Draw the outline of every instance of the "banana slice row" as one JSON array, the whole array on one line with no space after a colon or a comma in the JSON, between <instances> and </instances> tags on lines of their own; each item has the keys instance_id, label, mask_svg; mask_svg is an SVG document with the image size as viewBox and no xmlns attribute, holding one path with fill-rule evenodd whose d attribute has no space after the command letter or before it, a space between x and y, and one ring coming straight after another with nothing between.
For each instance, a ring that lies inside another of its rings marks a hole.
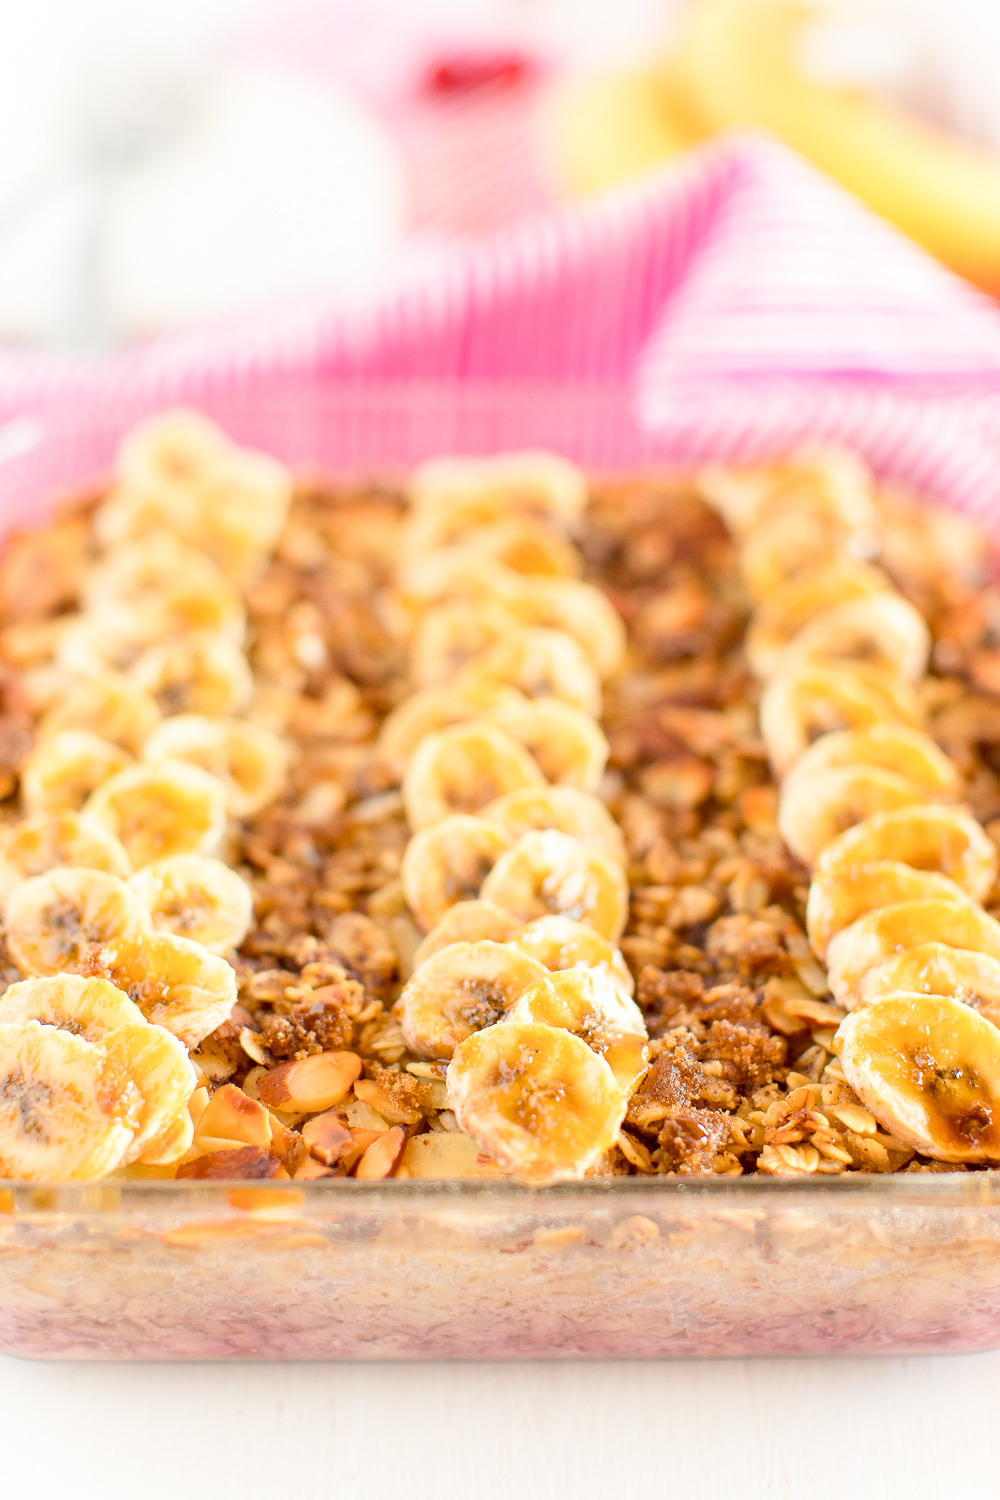
<instances>
[{"instance_id":1,"label":"banana slice row","mask_svg":"<svg viewBox=\"0 0 1000 1500\"><path fill-rule=\"evenodd\" d=\"M929 1157L953 1163L1000 1162L1000 924L981 908L997 877L997 850L980 825L961 807L957 768L924 732L919 684L930 657L927 623L874 564L878 521L870 478L853 455L814 452L764 470L706 470L702 493L719 509L740 545L743 574L756 606L746 639L749 664L763 684L759 720L772 767L782 781L777 825L790 851L812 870L806 913L808 934L837 1003L850 1012L833 1039L845 1078L885 1129Z\"/></svg>"},{"instance_id":2,"label":"banana slice row","mask_svg":"<svg viewBox=\"0 0 1000 1500\"><path fill-rule=\"evenodd\" d=\"M625 652L625 628L604 594L579 580L583 562L569 535L587 499L580 471L550 455L519 454L486 461L447 460L425 465L411 479L411 517L397 584L402 608L412 624L410 670L415 692L390 713L381 731L380 751L399 776L412 836L401 863L404 894L423 937L396 1008L407 1046L420 1056L448 1062L446 1090L460 1128L506 1171L538 1181L577 1177L598 1165L617 1137L627 1102L648 1066L646 1027L617 941L627 920L624 840L598 795L609 749L599 723L602 683L619 668Z\"/></svg>"},{"instance_id":3,"label":"banana slice row","mask_svg":"<svg viewBox=\"0 0 1000 1500\"><path fill-rule=\"evenodd\" d=\"M248 719L255 683L243 648L247 621L242 592L265 567L287 516L291 493L290 473L270 458L236 447L212 423L190 412L174 412L143 423L126 436L119 451L116 482L94 517L99 552L80 588L79 611L61 629L32 748L21 771L22 819L7 830L0 851L0 900L9 951L27 979L7 990L0 1008L0 1175L36 1178L99 1177L129 1162L157 1166L179 1160L192 1144L188 1104L197 1079L186 1055L231 1014L237 977L224 955L241 942L253 920L253 899L245 880L216 857L229 819L252 815L280 795L288 772L288 754L280 738Z\"/></svg>"}]
</instances>

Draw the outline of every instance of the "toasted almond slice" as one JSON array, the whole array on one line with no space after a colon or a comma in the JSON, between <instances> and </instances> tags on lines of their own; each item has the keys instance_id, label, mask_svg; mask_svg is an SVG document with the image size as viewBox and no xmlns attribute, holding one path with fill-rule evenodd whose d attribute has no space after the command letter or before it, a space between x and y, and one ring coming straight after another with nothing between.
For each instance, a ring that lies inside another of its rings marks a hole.
<instances>
[{"instance_id":1,"label":"toasted almond slice","mask_svg":"<svg viewBox=\"0 0 1000 1500\"><path fill-rule=\"evenodd\" d=\"M343 1115L335 1110L328 1110L304 1123L301 1134L311 1156L317 1162L330 1167L352 1151L356 1143Z\"/></svg>"},{"instance_id":2,"label":"toasted almond slice","mask_svg":"<svg viewBox=\"0 0 1000 1500\"><path fill-rule=\"evenodd\" d=\"M498 1177L505 1175L503 1169L484 1153L473 1138L459 1131L433 1131L411 1138L407 1143L404 1154L403 1163L413 1178L444 1180L467 1178Z\"/></svg>"},{"instance_id":3,"label":"toasted almond slice","mask_svg":"<svg viewBox=\"0 0 1000 1500\"><path fill-rule=\"evenodd\" d=\"M424 1117L419 1109L408 1109L393 1102L375 1081L359 1078L354 1085L355 1096L375 1109L393 1124L416 1124Z\"/></svg>"},{"instance_id":4,"label":"toasted almond slice","mask_svg":"<svg viewBox=\"0 0 1000 1500\"><path fill-rule=\"evenodd\" d=\"M287 1113L313 1113L327 1110L345 1099L362 1070L362 1062L357 1053L333 1050L284 1064L270 1070L260 1078L258 1085L259 1098L264 1104Z\"/></svg>"},{"instance_id":5,"label":"toasted almond slice","mask_svg":"<svg viewBox=\"0 0 1000 1500\"><path fill-rule=\"evenodd\" d=\"M397 1125L388 1130L368 1147L357 1166L355 1175L360 1179L372 1180L386 1178L392 1176L401 1161L407 1140L406 1133L402 1127Z\"/></svg>"},{"instance_id":6,"label":"toasted almond slice","mask_svg":"<svg viewBox=\"0 0 1000 1500\"><path fill-rule=\"evenodd\" d=\"M182 1164L177 1171L177 1178L222 1180L272 1178L280 1174L286 1175L279 1161L261 1146L248 1145L237 1149L217 1151Z\"/></svg>"},{"instance_id":7,"label":"toasted almond slice","mask_svg":"<svg viewBox=\"0 0 1000 1500\"><path fill-rule=\"evenodd\" d=\"M267 1110L258 1102L249 1098L241 1089L232 1084L225 1084L214 1093L199 1120L195 1140L205 1137L222 1137L251 1145L270 1147L272 1135L271 1118Z\"/></svg>"},{"instance_id":8,"label":"toasted almond slice","mask_svg":"<svg viewBox=\"0 0 1000 1500\"><path fill-rule=\"evenodd\" d=\"M337 1175L319 1161L310 1157L306 1157L293 1173L294 1181L307 1181L325 1178L330 1178Z\"/></svg>"}]
</instances>

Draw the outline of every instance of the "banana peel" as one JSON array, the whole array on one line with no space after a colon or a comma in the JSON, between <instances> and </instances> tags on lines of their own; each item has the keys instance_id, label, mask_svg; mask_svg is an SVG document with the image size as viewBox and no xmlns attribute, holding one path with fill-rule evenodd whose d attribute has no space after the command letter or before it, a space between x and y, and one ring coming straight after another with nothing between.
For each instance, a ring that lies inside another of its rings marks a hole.
<instances>
[{"instance_id":1,"label":"banana peel","mask_svg":"<svg viewBox=\"0 0 1000 1500\"><path fill-rule=\"evenodd\" d=\"M573 195L585 197L652 169L676 157L708 133L686 100L679 96L665 64L656 69L631 69L599 74L569 82L556 97L551 105L549 137L554 169L564 188Z\"/></svg>"},{"instance_id":2,"label":"banana peel","mask_svg":"<svg viewBox=\"0 0 1000 1500\"><path fill-rule=\"evenodd\" d=\"M961 141L875 97L854 90L834 88L808 80L796 68L794 53L799 31L814 12L796 0L695 0L687 12L668 70L672 94L707 131L749 124L772 131L954 270L994 295L1000 294L1000 157Z\"/></svg>"}]
</instances>

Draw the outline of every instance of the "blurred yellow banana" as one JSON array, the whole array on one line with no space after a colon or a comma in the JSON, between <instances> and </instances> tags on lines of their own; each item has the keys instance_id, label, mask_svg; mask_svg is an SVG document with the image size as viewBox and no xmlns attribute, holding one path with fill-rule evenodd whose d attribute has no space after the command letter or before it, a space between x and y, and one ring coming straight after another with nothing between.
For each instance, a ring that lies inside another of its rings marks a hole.
<instances>
[{"instance_id":1,"label":"blurred yellow banana","mask_svg":"<svg viewBox=\"0 0 1000 1500\"><path fill-rule=\"evenodd\" d=\"M813 11L796 0L697 0L686 13L678 48L668 64L673 88L686 89L690 109L715 130L749 124L771 130L953 269L992 293L1000 293L1000 160L984 149L961 141L883 101L856 90L829 87L804 78L794 62L798 32Z\"/></svg>"},{"instance_id":2,"label":"blurred yellow banana","mask_svg":"<svg viewBox=\"0 0 1000 1500\"><path fill-rule=\"evenodd\" d=\"M662 67L656 71L635 69L603 73L572 80L555 97L551 111L550 140L555 169L567 191L579 195L594 193L648 170L678 155L705 132L698 131L694 119L685 117Z\"/></svg>"}]
</instances>

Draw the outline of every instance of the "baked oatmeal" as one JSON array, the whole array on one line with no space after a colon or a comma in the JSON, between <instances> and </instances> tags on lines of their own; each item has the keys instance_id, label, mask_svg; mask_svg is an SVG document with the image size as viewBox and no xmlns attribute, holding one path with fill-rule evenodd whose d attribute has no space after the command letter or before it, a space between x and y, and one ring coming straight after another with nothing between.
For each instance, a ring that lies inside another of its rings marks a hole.
<instances>
[{"instance_id":1,"label":"baked oatmeal","mask_svg":"<svg viewBox=\"0 0 1000 1500\"><path fill-rule=\"evenodd\" d=\"M125 437L112 486L64 507L46 527L10 537L0 568L1 789L0 1176L20 1179L518 1177L540 1182L585 1175L798 1174L962 1170L1000 1160L1000 895L1000 606L984 537L960 517L878 486L853 454L820 451L759 469L593 480L549 453L427 462L403 484L302 482L188 412L149 421Z\"/></svg>"}]
</instances>

